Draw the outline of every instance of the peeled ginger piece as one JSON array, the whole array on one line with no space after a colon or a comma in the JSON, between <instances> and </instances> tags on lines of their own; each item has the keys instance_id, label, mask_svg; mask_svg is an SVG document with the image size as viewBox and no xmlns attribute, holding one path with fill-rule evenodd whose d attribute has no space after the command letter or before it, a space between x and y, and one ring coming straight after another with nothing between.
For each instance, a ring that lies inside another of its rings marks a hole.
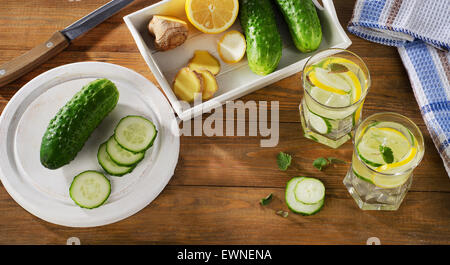
<instances>
[{"instance_id":1,"label":"peeled ginger piece","mask_svg":"<svg viewBox=\"0 0 450 265\"><path fill-rule=\"evenodd\" d=\"M155 45L157 49L164 51L174 48L184 43L187 38L188 34L188 27L186 22L174 17L158 15L154 15L151 20L148 26L149 32L155 36Z\"/></svg>"},{"instance_id":2,"label":"peeled ginger piece","mask_svg":"<svg viewBox=\"0 0 450 265\"><path fill-rule=\"evenodd\" d=\"M209 70L212 74L216 75L219 73L220 69L220 62L213 56L207 51L201 50L196 50L193 57L190 61L188 65L189 68L194 71Z\"/></svg>"},{"instance_id":3,"label":"peeled ginger piece","mask_svg":"<svg viewBox=\"0 0 450 265\"><path fill-rule=\"evenodd\" d=\"M196 96L202 94L203 86L203 79L202 75L192 70L187 67L183 67L185 68L180 69L175 78L173 84L173 90L176 96L181 100L189 102L193 102Z\"/></svg>"},{"instance_id":4,"label":"peeled ginger piece","mask_svg":"<svg viewBox=\"0 0 450 265\"><path fill-rule=\"evenodd\" d=\"M218 89L218 84L215 77L210 71L206 70L198 70L195 72L197 72L202 76L204 85L202 93L202 99L204 100L208 100L212 98L215 93Z\"/></svg>"}]
</instances>

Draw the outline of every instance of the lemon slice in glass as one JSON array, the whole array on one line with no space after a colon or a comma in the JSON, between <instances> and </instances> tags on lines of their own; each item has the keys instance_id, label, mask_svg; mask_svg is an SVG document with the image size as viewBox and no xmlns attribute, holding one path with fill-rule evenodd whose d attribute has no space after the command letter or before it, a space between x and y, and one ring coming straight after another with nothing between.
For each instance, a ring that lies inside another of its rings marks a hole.
<instances>
[{"instance_id":1,"label":"lemon slice in glass","mask_svg":"<svg viewBox=\"0 0 450 265\"><path fill-rule=\"evenodd\" d=\"M312 84L317 87L329 92L341 95L344 95L351 91L351 87L347 81L339 74L334 73L330 73L326 70L321 68L316 68L312 71L310 71L308 77Z\"/></svg>"},{"instance_id":2,"label":"lemon slice in glass","mask_svg":"<svg viewBox=\"0 0 450 265\"><path fill-rule=\"evenodd\" d=\"M368 165L375 168L379 168L382 170L381 166L388 164L386 163L380 150L380 146L391 148L393 155L393 165L403 159L411 152L412 147L409 140L399 131L393 128L387 127L374 127L367 128L367 131L366 131L357 145L357 151L360 158Z\"/></svg>"}]
</instances>

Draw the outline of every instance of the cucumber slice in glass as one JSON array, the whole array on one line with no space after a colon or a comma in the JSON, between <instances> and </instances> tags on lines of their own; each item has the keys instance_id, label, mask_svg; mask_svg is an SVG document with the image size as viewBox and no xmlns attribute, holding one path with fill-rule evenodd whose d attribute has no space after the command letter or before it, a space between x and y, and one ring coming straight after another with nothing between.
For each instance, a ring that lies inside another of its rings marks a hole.
<instances>
[{"instance_id":1,"label":"cucumber slice in glass","mask_svg":"<svg viewBox=\"0 0 450 265\"><path fill-rule=\"evenodd\" d=\"M131 152L137 153L142 152L146 150L152 146L155 139L157 135L157 131L155 126L152 122L145 118L140 116L128 116L121 119L115 130L114 138L120 146L127 150Z\"/></svg>"},{"instance_id":2,"label":"cucumber slice in glass","mask_svg":"<svg viewBox=\"0 0 450 265\"><path fill-rule=\"evenodd\" d=\"M134 166L121 166L117 164L111 159L106 150L106 143L103 143L99 148L97 156L98 160L99 163L104 170L109 174L115 176L122 176L126 174L131 172L134 168Z\"/></svg>"},{"instance_id":3,"label":"cucumber slice in glass","mask_svg":"<svg viewBox=\"0 0 450 265\"><path fill-rule=\"evenodd\" d=\"M324 199L325 195L325 187L321 181L317 179L305 177L298 181L295 187L294 193L296 200L304 204L308 204L309 205L318 203Z\"/></svg>"},{"instance_id":4,"label":"cucumber slice in glass","mask_svg":"<svg viewBox=\"0 0 450 265\"><path fill-rule=\"evenodd\" d=\"M372 184L374 184L372 180L368 178L362 176L361 174L357 173L357 172L353 167L352 170L355 176L364 181L368 182Z\"/></svg>"},{"instance_id":5,"label":"cucumber slice in glass","mask_svg":"<svg viewBox=\"0 0 450 265\"><path fill-rule=\"evenodd\" d=\"M285 200L288 207L292 212L304 215L312 215L320 211L324 204L324 199L314 204L305 204L297 200L295 195L295 191L297 183L303 179L303 177L295 177L290 180L287 184L285 194Z\"/></svg>"},{"instance_id":6,"label":"cucumber slice in glass","mask_svg":"<svg viewBox=\"0 0 450 265\"><path fill-rule=\"evenodd\" d=\"M311 112L309 112L308 116L311 127L316 131L321 134L327 134L331 132L332 130L332 126L330 122L325 118L319 117L321 116L316 115Z\"/></svg>"},{"instance_id":7,"label":"cucumber slice in glass","mask_svg":"<svg viewBox=\"0 0 450 265\"><path fill-rule=\"evenodd\" d=\"M109 156L114 162L120 166L130 166L134 165L138 163L144 158L145 152L138 153L134 153L127 150L121 147L117 142L114 137L113 135L106 143L106 150Z\"/></svg>"},{"instance_id":8,"label":"cucumber slice in glass","mask_svg":"<svg viewBox=\"0 0 450 265\"><path fill-rule=\"evenodd\" d=\"M111 189L110 181L101 173L94 171L86 171L81 173L74 177L69 189L69 193L72 200L78 205L83 208L92 209L100 206L104 204L110 195Z\"/></svg>"}]
</instances>

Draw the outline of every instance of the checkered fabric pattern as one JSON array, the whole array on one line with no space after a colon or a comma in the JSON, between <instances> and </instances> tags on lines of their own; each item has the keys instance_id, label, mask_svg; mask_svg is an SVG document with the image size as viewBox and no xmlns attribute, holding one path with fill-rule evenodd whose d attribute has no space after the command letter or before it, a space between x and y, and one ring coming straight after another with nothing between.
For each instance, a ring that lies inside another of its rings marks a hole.
<instances>
[{"instance_id":1,"label":"checkered fabric pattern","mask_svg":"<svg viewBox=\"0 0 450 265\"><path fill-rule=\"evenodd\" d=\"M396 46L404 65L407 70L412 87L423 117L434 143L442 158L447 172L450 178L450 47L450 0L357 0L352 18L348 25L349 32L367 40L386 45Z\"/></svg>"}]
</instances>

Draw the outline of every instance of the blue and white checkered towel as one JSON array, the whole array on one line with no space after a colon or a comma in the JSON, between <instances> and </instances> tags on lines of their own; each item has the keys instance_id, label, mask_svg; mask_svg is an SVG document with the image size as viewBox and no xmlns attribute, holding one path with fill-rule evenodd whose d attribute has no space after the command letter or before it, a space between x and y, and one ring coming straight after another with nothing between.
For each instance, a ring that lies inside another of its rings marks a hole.
<instances>
[{"instance_id":1,"label":"blue and white checkered towel","mask_svg":"<svg viewBox=\"0 0 450 265\"><path fill-rule=\"evenodd\" d=\"M397 47L401 58L409 76L415 96L420 108L422 115L435 145L441 156L448 174L450 177L450 46L450 0L357 0L351 21L347 27L350 32L360 37L374 42Z\"/></svg>"}]
</instances>

